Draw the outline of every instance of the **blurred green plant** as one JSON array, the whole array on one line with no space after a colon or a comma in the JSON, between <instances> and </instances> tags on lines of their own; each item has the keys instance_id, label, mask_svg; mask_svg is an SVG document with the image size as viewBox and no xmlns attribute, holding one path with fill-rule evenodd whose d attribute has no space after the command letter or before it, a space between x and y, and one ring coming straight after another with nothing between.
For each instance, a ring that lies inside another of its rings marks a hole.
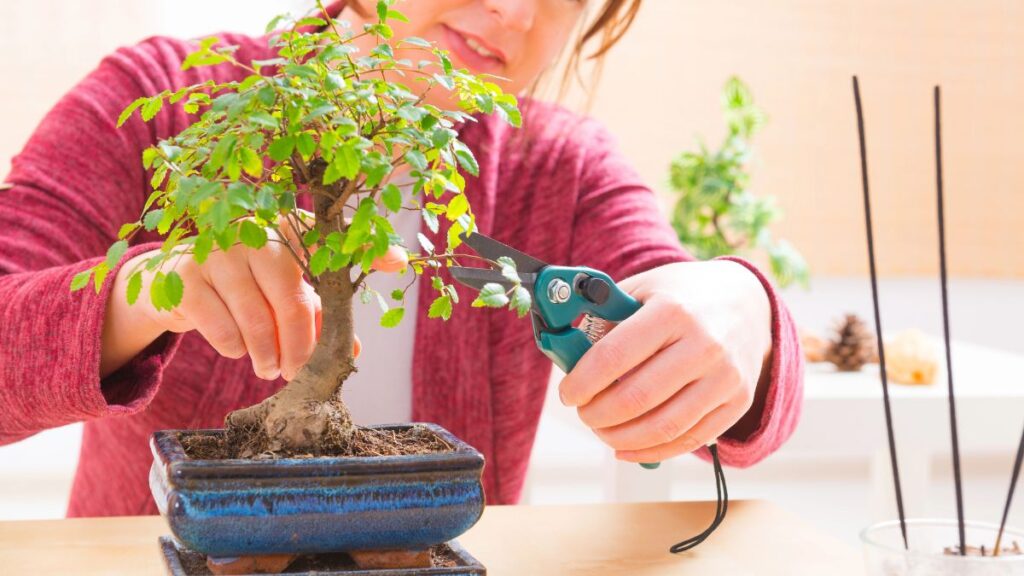
<instances>
[{"instance_id":1,"label":"blurred green plant","mask_svg":"<svg viewBox=\"0 0 1024 576\"><path fill-rule=\"evenodd\" d=\"M772 274L781 287L797 283L807 287L809 281L809 269L802 255L787 241L773 238L768 226L783 216L772 197L756 197L749 189L750 177L748 165L752 155L751 140L766 123L767 117L755 104L750 90L738 77L731 77L724 86L722 97L723 113L729 132L717 150L711 151L703 141L699 139L699 150L683 152L671 163L669 185L679 195L672 213L671 222L681 242L699 259L708 259L729 254L747 255L760 251L766 252Z\"/></svg>"}]
</instances>

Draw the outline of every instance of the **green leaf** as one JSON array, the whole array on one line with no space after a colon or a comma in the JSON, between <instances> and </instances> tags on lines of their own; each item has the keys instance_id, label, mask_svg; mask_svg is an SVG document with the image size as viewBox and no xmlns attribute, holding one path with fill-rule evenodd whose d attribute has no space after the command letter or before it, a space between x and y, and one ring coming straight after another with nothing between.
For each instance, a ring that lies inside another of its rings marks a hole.
<instances>
[{"instance_id":1,"label":"green leaf","mask_svg":"<svg viewBox=\"0 0 1024 576\"><path fill-rule=\"evenodd\" d=\"M94 267L93 281L94 285L94 290L96 294L99 294L106 278L111 268L105 262L101 262Z\"/></svg>"},{"instance_id":2,"label":"green leaf","mask_svg":"<svg viewBox=\"0 0 1024 576\"><path fill-rule=\"evenodd\" d=\"M222 200L215 203L211 210L212 225L214 230L219 233L226 229L231 219L230 208L229 202L225 200ZM222 248L227 249L222 246Z\"/></svg>"},{"instance_id":3,"label":"green leaf","mask_svg":"<svg viewBox=\"0 0 1024 576\"><path fill-rule=\"evenodd\" d=\"M334 159L328 167L324 175L324 184L329 185L343 178L350 180L355 177L358 173L360 165L359 153L352 144L347 143L338 149Z\"/></svg>"},{"instance_id":4,"label":"green leaf","mask_svg":"<svg viewBox=\"0 0 1024 576\"><path fill-rule=\"evenodd\" d=\"M125 224L120 227L118 234L118 239L124 239L142 225L138 222L131 222Z\"/></svg>"},{"instance_id":5,"label":"green leaf","mask_svg":"<svg viewBox=\"0 0 1024 576\"><path fill-rule=\"evenodd\" d=\"M439 317L446 321L450 318L452 311L452 302L451 297L446 294L435 299L428 310L428 318L437 318Z\"/></svg>"},{"instance_id":6,"label":"green leaf","mask_svg":"<svg viewBox=\"0 0 1024 576\"><path fill-rule=\"evenodd\" d=\"M148 170L152 167L154 162L159 156L159 150L155 147L151 147L146 149L143 153L143 164L144 168Z\"/></svg>"},{"instance_id":7,"label":"green leaf","mask_svg":"<svg viewBox=\"0 0 1024 576\"><path fill-rule=\"evenodd\" d=\"M249 148L242 148L240 151L242 167L245 172L254 178L259 178L263 172L264 166L260 157L255 151Z\"/></svg>"},{"instance_id":8,"label":"green leaf","mask_svg":"<svg viewBox=\"0 0 1024 576\"><path fill-rule=\"evenodd\" d=\"M432 44L422 38L418 37L407 37L401 40L402 43L407 44L418 47L427 48L431 48Z\"/></svg>"},{"instance_id":9,"label":"green leaf","mask_svg":"<svg viewBox=\"0 0 1024 576\"><path fill-rule=\"evenodd\" d=\"M436 234L439 229L439 221L437 215L432 212L428 210L422 210L421 213L424 220L427 226L430 231Z\"/></svg>"},{"instance_id":10,"label":"green leaf","mask_svg":"<svg viewBox=\"0 0 1024 576\"><path fill-rule=\"evenodd\" d=\"M120 128L131 116L139 107L149 102L149 97L140 97L134 101L126 108L124 110L119 117L117 123L117 127Z\"/></svg>"},{"instance_id":11,"label":"green leaf","mask_svg":"<svg viewBox=\"0 0 1024 576\"><path fill-rule=\"evenodd\" d=\"M247 211L255 210L257 205L253 196L254 191L252 186L243 182L230 183L227 190L228 194L228 201L230 205L241 208Z\"/></svg>"},{"instance_id":12,"label":"green leaf","mask_svg":"<svg viewBox=\"0 0 1024 576\"><path fill-rule=\"evenodd\" d=\"M94 269L90 268L76 274L72 279L70 286L71 291L78 291L82 289L88 284Z\"/></svg>"},{"instance_id":13,"label":"green leaf","mask_svg":"<svg viewBox=\"0 0 1024 576\"><path fill-rule=\"evenodd\" d=\"M427 160L423 153L417 150L408 150L404 156L405 160L413 167L418 170L425 170L427 167Z\"/></svg>"},{"instance_id":14,"label":"green leaf","mask_svg":"<svg viewBox=\"0 0 1024 576\"><path fill-rule=\"evenodd\" d=\"M153 305L157 310L164 310L171 309L165 293L164 286L166 275L162 272L157 272L152 279L150 286L150 298Z\"/></svg>"},{"instance_id":15,"label":"green leaf","mask_svg":"<svg viewBox=\"0 0 1024 576\"><path fill-rule=\"evenodd\" d=\"M237 138L234 134L229 134L224 136L219 140L210 157L209 164L213 170L219 170L224 164L234 147Z\"/></svg>"},{"instance_id":16,"label":"green leaf","mask_svg":"<svg viewBox=\"0 0 1024 576\"><path fill-rule=\"evenodd\" d=\"M314 228L304 233L302 241L305 246L309 247L315 244L319 239L321 235L319 229Z\"/></svg>"},{"instance_id":17,"label":"green leaf","mask_svg":"<svg viewBox=\"0 0 1024 576\"><path fill-rule=\"evenodd\" d=\"M387 11L387 18L396 20L408 23L409 19L402 13L396 10L391 9Z\"/></svg>"},{"instance_id":18,"label":"green leaf","mask_svg":"<svg viewBox=\"0 0 1024 576\"><path fill-rule=\"evenodd\" d=\"M473 307L485 307L500 308L509 304L509 297L505 294L505 290L500 284L494 283L489 283L484 285L479 294L472 304Z\"/></svg>"},{"instance_id":19,"label":"green leaf","mask_svg":"<svg viewBox=\"0 0 1024 576\"><path fill-rule=\"evenodd\" d=\"M386 327L396 327L401 321L403 319L405 310L401 307L397 307L389 310L381 316L380 321L381 326Z\"/></svg>"},{"instance_id":20,"label":"green leaf","mask_svg":"<svg viewBox=\"0 0 1024 576\"><path fill-rule=\"evenodd\" d=\"M497 261L501 267L502 276L513 283L520 283L521 280L517 272L515 263L509 256L502 256L497 259Z\"/></svg>"},{"instance_id":21,"label":"green leaf","mask_svg":"<svg viewBox=\"0 0 1024 576\"><path fill-rule=\"evenodd\" d=\"M391 298L396 301L403 301L405 293L402 289L396 289L391 292Z\"/></svg>"},{"instance_id":22,"label":"green leaf","mask_svg":"<svg viewBox=\"0 0 1024 576\"><path fill-rule=\"evenodd\" d=\"M474 176L479 176L479 166L474 156L467 146L463 143L458 141L454 141L453 144L454 153L459 164L466 172Z\"/></svg>"},{"instance_id":23,"label":"green leaf","mask_svg":"<svg viewBox=\"0 0 1024 576\"><path fill-rule=\"evenodd\" d=\"M249 120L254 124L271 129L275 129L279 127L279 121L273 117L270 113L261 110L253 112L249 116Z\"/></svg>"},{"instance_id":24,"label":"green leaf","mask_svg":"<svg viewBox=\"0 0 1024 576\"><path fill-rule=\"evenodd\" d=\"M260 226L251 220L246 219L242 221L239 232L240 239L244 245L256 249L260 249L266 244L268 239L266 229Z\"/></svg>"},{"instance_id":25,"label":"green leaf","mask_svg":"<svg viewBox=\"0 0 1024 576\"><path fill-rule=\"evenodd\" d=\"M296 147L302 156L307 159L311 157L316 150L317 143L313 136L309 132L304 132L299 134L296 141Z\"/></svg>"},{"instance_id":26,"label":"green leaf","mask_svg":"<svg viewBox=\"0 0 1024 576\"><path fill-rule=\"evenodd\" d=\"M164 281L164 293L171 308L178 306L182 301L184 286L181 278L177 272L172 270L166 274Z\"/></svg>"},{"instance_id":27,"label":"green leaf","mask_svg":"<svg viewBox=\"0 0 1024 576\"><path fill-rule=\"evenodd\" d=\"M119 240L110 246L107 252L105 260L108 267L112 268L117 265L117 264L128 248L128 242L125 240Z\"/></svg>"},{"instance_id":28,"label":"green leaf","mask_svg":"<svg viewBox=\"0 0 1024 576\"><path fill-rule=\"evenodd\" d=\"M396 213L400 211L402 204L402 197L401 190L394 184L389 184L382 190L382 201L385 207L391 212Z\"/></svg>"},{"instance_id":29,"label":"green leaf","mask_svg":"<svg viewBox=\"0 0 1024 576\"><path fill-rule=\"evenodd\" d=\"M163 98L161 94L148 100L142 107L141 116L146 123L156 116L163 107Z\"/></svg>"},{"instance_id":30,"label":"green leaf","mask_svg":"<svg viewBox=\"0 0 1024 576\"><path fill-rule=\"evenodd\" d=\"M331 260L331 250L327 247L322 247L310 257L309 266L310 271L315 277L323 274Z\"/></svg>"},{"instance_id":31,"label":"green leaf","mask_svg":"<svg viewBox=\"0 0 1024 576\"><path fill-rule=\"evenodd\" d=\"M448 202L446 213L446 218L451 221L454 221L468 212L469 208L469 203L465 194L457 194Z\"/></svg>"},{"instance_id":32,"label":"green leaf","mask_svg":"<svg viewBox=\"0 0 1024 576\"><path fill-rule=\"evenodd\" d=\"M201 264L205 261L212 249L214 239L211 231L205 230L196 237L193 247L193 255L195 258L197 263Z\"/></svg>"},{"instance_id":33,"label":"green leaf","mask_svg":"<svg viewBox=\"0 0 1024 576\"><path fill-rule=\"evenodd\" d=\"M141 271L135 271L129 278L126 290L127 303L132 306L137 300L142 288L142 276Z\"/></svg>"},{"instance_id":34,"label":"green leaf","mask_svg":"<svg viewBox=\"0 0 1024 576\"><path fill-rule=\"evenodd\" d=\"M529 312L532 302L531 292L522 286L516 286L513 291L510 306L517 314L518 317L522 318Z\"/></svg>"},{"instance_id":35,"label":"green leaf","mask_svg":"<svg viewBox=\"0 0 1024 576\"><path fill-rule=\"evenodd\" d=\"M418 242L423 250L429 253L434 252L435 248L434 244L423 234L418 232L417 237Z\"/></svg>"},{"instance_id":36,"label":"green leaf","mask_svg":"<svg viewBox=\"0 0 1024 576\"><path fill-rule=\"evenodd\" d=\"M143 219L144 228L148 231L152 231L156 229L163 217L164 212L163 209L156 209L146 213Z\"/></svg>"},{"instance_id":37,"label":"green leaf","mask_svg":"<svg viewBox=\"0 0 1024 576\"><path fill-rule=\"evenodd\" d=\"M269 156L276 162L282 162L290 158L296 145L295 139L289 135L275 139L270 145L267 151Z\"/></svg>"},{"instance_id":38,"label":"green leaf","mask_svg":"<svg viewBox=\"0 0 1024 576\"><path fill-rule=\"evenodd\" d=\"M304 17L294 24L296 28L307 27L314 27L321 28L327 25L326 21L318 17Z\"/></svg>"}]
</instances>

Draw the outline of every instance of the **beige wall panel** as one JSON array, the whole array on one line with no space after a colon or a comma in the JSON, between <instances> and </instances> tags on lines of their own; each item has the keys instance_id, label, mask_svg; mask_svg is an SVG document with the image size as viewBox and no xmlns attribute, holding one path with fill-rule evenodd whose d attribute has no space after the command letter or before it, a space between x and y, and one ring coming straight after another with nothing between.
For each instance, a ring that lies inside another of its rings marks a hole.
<instances>
[{"instance_id":1,"label":"beige wall panel","mask_svg":"<svg viewBox=\"0 0 1024 576\"><path fill-rule=\"evenodd\" d=\"M623 148L649 182L663 189L667 163L680 150L692 147L696 133L716 143L723 131L718 104L719 87L733 72L748 81L772 120L759 139L754 189L777 196L787 215L776 232L794 242L809 259L817 275L841 275L866 273L855 120L849 76L860 74L866 112L879 264L884 273L902 275L931 274L938 269L931 89L936 82L943 85L949 264L956 275L1024 277L1024 162L1022 96L1024 85L1024 3L1008 1L896 1L736 0L723 2L647 0L633 31L610 58L592 109L618 136Z\"/></svg>"}]
</instances>

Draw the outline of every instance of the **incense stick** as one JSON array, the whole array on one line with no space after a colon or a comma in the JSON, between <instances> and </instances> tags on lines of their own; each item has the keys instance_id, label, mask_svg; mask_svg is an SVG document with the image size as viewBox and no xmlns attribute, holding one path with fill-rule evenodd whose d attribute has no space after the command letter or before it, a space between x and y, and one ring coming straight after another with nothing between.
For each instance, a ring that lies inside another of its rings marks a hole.
<instances>
[{"instance_id":1,"label":"incense stick","mask_svg":"<svg viewBox=\"0 0 1024 576\"><path fill-rule=\"evenodd\" d=\"M905 517L896 449L883 343L877 282L870 201L867 161L866 143L863 114L858 79L853 76L853 87L857 117L860 152L862 183L868 251L877 346L879 359L885 417L887 430L891 466L894 483L897 509L905 549L909 548L908 543Z\"/></svg>"},{"instance_id":2,"label":"incense stick","mask_svg":"<svg viewBox=\"0 0 1024 576\"><path fill-rule=\"evenodd\" d=\"M1024 456L1024 431L1022 435L1018 448L1012 474L1004 509L994 548L994 556L998 556L1001 548L1001 541L1007 520L1019 474Z\"/></svg>"},{"instance_id":3,"label":"incense stick","mask_svg":"<svg viewBox=\"0 0 1024 576\"><path fill-rule=\"evenodd\" d=\"M937 204L940 262L940 274L944 337L946 352L947 376L953 465L958 523L958 527L961 555L965 555L966 551L963 500L958 434L951 357L948 300L944 215L943 178L941 144L941 120L940 87L934 86L935 141L937 181Z\"/></svg>"}]
</instances>

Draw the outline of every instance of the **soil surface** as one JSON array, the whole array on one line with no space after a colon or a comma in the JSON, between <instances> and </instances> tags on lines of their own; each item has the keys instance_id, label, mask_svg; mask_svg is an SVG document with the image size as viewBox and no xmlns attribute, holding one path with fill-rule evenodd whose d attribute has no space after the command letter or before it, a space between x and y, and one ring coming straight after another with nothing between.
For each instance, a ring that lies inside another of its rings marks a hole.
<instances>
[{"instance_id":1,"label":"soil surface","mask_svg":"<svg viewBox=\"0 0 1024 576\"><path fill-rule=\"evenodd\" d=\"M301 574L321 572L355 572L361 570L346 553L309 555L297 558L282 574ZM206 564L206 556L186 549L178 549L178 555L187 576L213 576ZM431 548L433 567L457 567L462 565L458 558L447 544L442 544Z\"/></svg>"},{"instance_id":2,"label":"soil surface","mask_svg":"<svg viewBox=\"0 0 1024 576\"><path fill-rule=\"evenodd\" d=\"M306 451L299 453L262 452L248 457L251 444L233 435L208 435L184 433L179 437L186 455L191 459L234 459L241 458L262 459L319 457L323 456L352 457L408 455L452 452L453 446L426 428L419 426L412 426L401 429L377 429L357 427L350 438L329 435L321 442L316 451Z\"/></svg>"}]
</instances>

